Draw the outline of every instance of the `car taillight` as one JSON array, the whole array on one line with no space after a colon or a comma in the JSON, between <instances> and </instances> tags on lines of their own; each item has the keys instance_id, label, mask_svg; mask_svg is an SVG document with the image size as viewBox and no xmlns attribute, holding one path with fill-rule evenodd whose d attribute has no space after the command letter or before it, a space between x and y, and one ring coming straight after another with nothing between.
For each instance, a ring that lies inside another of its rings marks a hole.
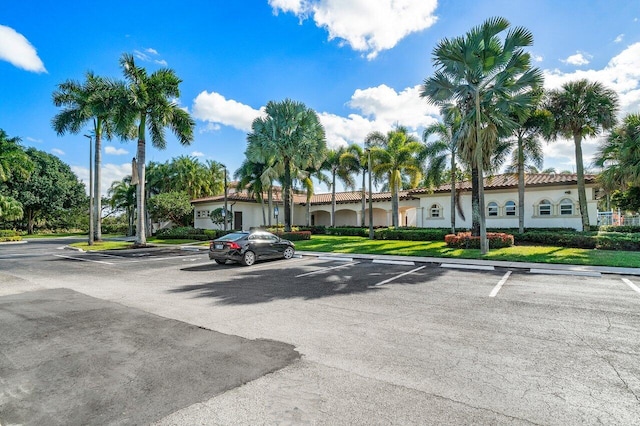
<instances>
[{"instance_id":1,"label":"car taillight","mask_svg":"<svg viewBox=\"0 0 640 426\"><path fill-rule=\"evenodd\" d=\"M214 244L212 240L210 243L210 244L209 248L212 249L213 249Z\"/></svg>"},{"instance_id":2,"label":"car taillight","mask_svg":"<svg viewBox=\"0 0 640 426\"><path fill-rule=\"evenodd\" d=\"M227 245L230 248L228 249L232 249L236 250L241 248L237 243L233 242L228 242Z\"/></svg>"}]
</instances>

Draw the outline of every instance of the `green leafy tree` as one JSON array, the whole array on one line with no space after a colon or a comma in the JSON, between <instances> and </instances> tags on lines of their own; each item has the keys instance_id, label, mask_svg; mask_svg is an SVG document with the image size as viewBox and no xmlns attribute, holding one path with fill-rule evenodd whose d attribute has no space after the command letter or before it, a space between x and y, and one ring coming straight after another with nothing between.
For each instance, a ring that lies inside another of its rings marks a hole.
<instances>
[{"instance_id":1,"label":"green leafy tree","mask_svg":"<svg viewBox=\"0 0 640 426\"><path fill-rule=\"evenodd\" d=\"M640 186L631 186L624 190L620 190L614 191L611 197L611 202L614 206L619 208L624 211L639 212L640 210Z\"/></svg>"},{"instance_id":2,"label":"green leafy tree","mask_svg":"<svg viewBox=\"0 0 640 426\"><path fill-rule=\"evenodd\" d=\"M93 191L95 199L94 212L95 240L101 240L102 231L101 226L102 212L101 203L101 164L102 138L111 139L113 132L113 114L122 89L122 83L115 82L105 78L97 76L91 72L87 72L83 83L72 80L68 80L58 85L57 89L52 95L55 106L64 108L52 120L52 126L59 136L69 133L76 134L80 133L87 124L91 125L91 133L95 143L94 156L94 186Z\"/></svg>"},{"instance_id":3,"label":"green leafy tree","mask_svg":"<svg viewBox=\"0 0 640 426\"><path fill-rule=\"evenodd\" d=\"M223 208L218 208L211 211L209 216L212 223L220 227L222 227L225 223L225 219L227 224L231 224L231 217L230 215L225 213Z\"/></svg>"},{"instance_id":4,"label":"green leafy tree","mask_svg":"<svg viewBox=\"0 0 640 426\"><path fill-rule=\"evenodd\" d=\"M28 233L33 233L36 222L46 223L47 221L60 224L59 218L66 218L67 224L69 219L69 212L74 212L74 208L78 208L88 206L88 198L85 192L85 187L71 170L69 166L61 161L57 157L33 148L29 148L25 151L34 165L34 170L29 179L17 178L5 183L7 191L5 195L11 196L22 204Z\"/></svg>"},{"instance_id":5,"label":"green leafy tree","mask_svg":"<svg viewBox=\"0 0 640 426\"><path fill-rule=\"evenodd\" d=\"M616 116L618 109L618 98L616 93L598 82L592 82L584 79L566 83L560 89L549 91L546 108L554 115L554 124L552 138L562 137L574 140L576 163L576 169L578 184L578 194L583 230L588 230L590 225L588 211L584 175L584 169L582 147L582 141L584 137L593 137L599 135L602 131L612 128L616 123Z\"/></svg>"},{"instance_id":6,"label":"green leafy tree","mask_svg":"<svg viewBox=\"0 0 640 426\"><path fill-rule=\"evenodd\" d=\"M34 168L34 166L29 157L25 152L23 148L20 144L20 138L16 137L9 138L4 130L0 128L0 182L4 182L14 177L26 179L30 175Z\"/></svg>"},{"instance_id":7,"label":"green leafy tree","mask_svg":"<svg viewBox=\"0 0 640 426\"><path fill-rule=\"evenodd\" d=\"M13 198L11 197L0 195L0 220L6 221L10 221L23 218L23 211L22 204Z\"/></svg>"},{"instance_id":8,"label":"green leafy tree","mask_svg":"<svg viewBox=\"0 0 640 426\"><path fill-rule=\"evenodd\" d=\"M467 32L465 36L441 40L433 51L433 60L436 70L433 76L425 79L420 95L436 105L456 104L462 112L462 133L472 155L472 168L473 184L478 194L473 201L473 212L474 222L478 223L482 254L488 253L484 200L483 171L487 162L486 152L491 152L500 137L510 133L518 124L509 117L513 112L526 110L532 103L532 90L542 85L543 78L540 70L531 67L531 56L523 49L533 43L533 35L523 27L510 28L510 23L504 18L494 17ZM500 36L509 29L504 38Z\"/></svg>"},{"instance_id":9,"label":"green leafy tree","mask_svg":"<svg viewBox=\"0 0 640 426\"><path fill-rule=\"evenodd\" d=\"M267 176L278 176L283 185L285 230L290 231L291 227L291 194L293 178L298 171L307 169L309 164L316 164L318 158L323 156L326 149L325 132L315 111L308 108L302 103L287 99L281 102L269 101L265 109L266 116L257 118L252 122L252 129L248 136L248 158L263 163L268 166L269 172Z\"/></svg>"},{"instance_id":10,"label":"green leafy tree","mask_svg":"<svg viewBox=\"0 0 640 426\"><path fill-rule=\"evenodd\" d=\"M371 154L375 161L373 171L377 174L387 176L387 181L389 185L392 197L392 226L397 227L399 214L399 191L402 186L403 176L408 176L410 180L409 187L416 188L421 179L422 173L419 157L424 148L423 144L403 127L398 127L397 129L390 131L385 135L379 132L372 132L366 137L367 144L371 146Z\"/></svg>"},{"instance_id":11,"label":"green leafy tree","mask_svg":"<svg viewBox=\"0 0 640 426\"><path fill-rule=\"evenodd\" d=\"M254 196L260 202L261 206L263 221L263 226L267 226L267 214L265 210L264 196L265 188L261 177L264 172L265 166L263 163L252 162L246 157L239 169L234 172L234 179L238 179L237 186L237 190L240 191L246 190L250 196Z\"/></svg>"},{"instance_id":12,"label":"green leafy tree","mask_svg":"<svg viewBox=\"0 0 640 426\"><path fill-rule=\"evenodd\" d=\"M636 186L640 186L640 114L636 113L625 116L622 123L614 128L604 142L600 144L595 160L595 166L603 168L598 178L606 191L610 192L626 188L627 185Z\"/></svg>"},{"instance_id":13,"label":"green leafy tree","mask_svg":"<svg viewBox=\"0 0 640 426\"><path fill-rule=\"evenodd\" d=\"M129 54L124 54L120 61L126 82L126 90L122 93L121 101L116 111L117 132L122 136L137 139L137 168L139 181L136 196L137 208L136 245L143 247L146 243L146 166L146 133L149 132L153 146L163 150L166 146L165 128L168 126L182 145L189 145L193 139L193 131L195 123L188 113L179 107L174 100L180 96L179 85L181 81L176 75L174 71L169 69L160 69L149 75L145 69L136 65L133 56Z\"/></svg>"},{"instance_id":14,"label":"green leafy tree","mask_svg":"<svg viewBox=\"0 0 640 426\"><path fill-rule=\"evenodd\" d=\"M190 202L190 198L187 193L180 191L172 191L156 195L150 198L148 203L149 211L151 218L156 221L170 221L176 225L184 224L185 217L191 214L193 210L193 208Z\"/></svg>"}]
</instances>

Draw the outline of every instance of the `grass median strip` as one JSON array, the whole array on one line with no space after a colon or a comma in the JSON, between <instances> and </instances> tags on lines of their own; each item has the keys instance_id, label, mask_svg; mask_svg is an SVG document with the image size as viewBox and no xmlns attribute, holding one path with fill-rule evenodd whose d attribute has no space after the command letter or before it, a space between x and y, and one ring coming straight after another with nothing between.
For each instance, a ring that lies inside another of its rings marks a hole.
<instances>
[{"instance_id":1,"label":"grass median strip","mask_svg":"<svg viewBox=\"0 0 640 426\"><path fill-rule=\"evenodd\" d=\"M635 252L600 250L528 245L496 249L492 249L483 257L478 249L461 249L448 247L444 241L410 241L388 240L370 240L364 237L313 235L311 240L301 241L296 241L296 250L353 254L378 254L446 258L473 259L560 264L589 265L640 268L640 252Z\"/></svg>"}]
</instances>

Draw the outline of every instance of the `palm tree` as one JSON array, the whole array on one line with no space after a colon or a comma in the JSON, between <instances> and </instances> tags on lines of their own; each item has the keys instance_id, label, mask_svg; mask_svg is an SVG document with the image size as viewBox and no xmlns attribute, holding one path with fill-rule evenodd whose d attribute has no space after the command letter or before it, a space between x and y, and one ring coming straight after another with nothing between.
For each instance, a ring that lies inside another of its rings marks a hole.
<instances>
[{"instance_id":1,"label":"palm tree","mask_svg":"<svg viewBox=\"0 0 640 426\"><path fill-rule=\"evenodd\" d=\"M512 135L515 139L516 148L513 152L513 157L510 165L507 170L507 173L517 173L518 177L518 211L519 233L524 233L525 182L525 172L528 167L531 173L531 169L541 169L543 166L543 151L539 137L543 135L548 135L553 124L553 119L551 114L548 110L531 108L532 109L519 116L515 113L512 118L520 125L513 131ZM539 103L543 92L541 90L536 98L535 103Z\"/></svg>"},{"instance_id":2,"label":"palm tree","mask_svg":"<svg viewBox=\"0 0 640 426\"><path fill-rule=\"evenodd\" d=\"M87 72L83 83L72 80L68 80L58 85L58 89L52 95L55 106L64 108L52 120L52 126L58 135L61 136L68 132L74 134L79 134L87 123L92 125L91 133L95 143L94 156L94 189L95 203L93 212L95 228L95 239L101 241L101 166L102 138L111 139L113 128L113 112L118 99L118 95L122 88L122 83L115 82L96 75L91 72Z\"/></svg>"},{"instance_id":3,"label":"palm tree","mask_svg":"<svg viewBox=\"0 0 640 426\"><path fill-rule=\"evenodd\" d=\"M136 190L135 185L131 185L131 176L127 176L122 181L114 181L108 191L109 202L112 209L124 210L127 218L128 228L128 236L134 235L134 219L136 203L136 197L135 199Z\"/></svg>"},{"instance_id":4,"label":"palm tree","mask_svg":"<svg viewBox=\"0 0 640 426\"><path fill-rule=\"evenodd\" d=\"M608 193L627 188L627 186L640 186L640 113L626 115L622 123L614 128L604 142L600 144L595 160L595 165L604 169L597 178Z\"/></svg>"},{"instance_id":5,"label":"palm tree","mask_svg":"<svg viewBox=\"0 0 640 426\"><path fill-rule=\"evenodd\" d=\"M181 81L176 75L174 71L169 69L160 69L149 75L144 68L136 66L133 55L124 54L120 62L127 85L127 89L118 108L116 121L118 133L122 136L130 138L137 138L137 164L139 180L136 197L137 207L136 246L146 246L146 216L145 193L146 132L149 131L153 146L159 149L164 149L166 145L165 127L169 127L182 145L189 145L193 139L193 131L195 123L188 113L178 106L173 100L180 96L179 85Z\"/></svg>"},{"instance_id":6,"label":"palm tree","mask_svg":"<svg viewBox=\"0 0 640 426\"><path fill-rule=\"evenodd\" d=\"M473 149L472 175L476 176L474 182L478 195L473 204L474 221L478 223L482 255L488 252L484 203L484 181L483 174L486 150L490 152L500 136L513 130L518 125L509 117L510 112L528 109L532 101L531 89L541 86L543 78L540 70L531 67L530 55L522 49L533 44L533 35L522 26L511 29L502 40L499 36L511 26L505 18L495 17L470 30L465 36L441 40L433 51L433 59L437 69L433 76L425 80L420 95L436 105L456 103L462 111L462 132Z\"/></svg>"},{"instance_id":7,"label":"palm tree","mask_svg":"<svg viewBox=\"0 0 640 426\"><path fill-rule=\"evenodd\" d=\"M23 209L22 204L13 198L8 196L4 196L0 194L0 219L4 221L9 221L23 218Z\"/></svg>"},{"instance_id":8,"label":"palm tree","mask_svg":"<svg viewBox=\"0 0 640 426\"><path fill-rule=\"evenodd\" d=\"M261 177L264 172L264 164L250 161L251 160L245 158L239 169L234 172L234 179L238 179L237 188L238 192L246 189L250 196L254 196L261 204L263 220L263 226L267 226L267 215L265 211L264 198L264 187Z\"/></svg>"},{"instance_id":9,"label":"palm tree","mask_svg":"<svg viewBox=\"0 0 640 426\"><path fill-rule=\"evenodd\" d=\"M409 187L416 187L421 179L422 173L419 156L424 147L414 136L409 134L406 128L398 127L397 129L390 131L385 135L379 132L372 132L366 137L366 142L371 147L371 154L375 161L373 172L379 175L386 174L392 197L392 227L398 227L399 205L399 193L403 179L403 175L408 175L410 179Z\"/></svg>"},{"instance_id":10,"label":"palm tree","mask_svg":"<svg viewBox=\"0 0 640 426\"><path fill-rule=\"evenodd\" d=\"M596 136L603 131L611 128L615 125L618 108L618 96L614 91L597 82L590 82L585 79L566 83L560 89L549 91L546 108L552 113L555 119L553 129L552 138L556 139L560 136L566 138L573 138L575 149L579 204L581 213L583 230L588 230L590 225L587 204L584 176L584 169L582 149L582 140L585 136L592 137Z\"/></svg>"},{"instance_id":11,"label":"palm tree","mask_svg":"<svg viewBox=\"0 0 640 426\"><path fill-rule=\"evenodd\" d=\"M459 147L458 132L460 128L460 117L459 110L454 109L448 114L444 111L445 122L434 123L426 128L423 133L423 140L425 144L424 154L429 160L429 166L426 172L426 183L435 186L439 186L442 182L442 178L446 163L448 157L450 161L449 167L451 192L450 197L450 210L451 233L455 234L456 190L456 159ZM437 140L430 142L427 140L433 135L438 136Z\"/></svg>"},{"instance_id":12,"label":"palm tree","mask_svg":"<svg viewBox=\"0 0 640 426\"><path fill-rule=\"evenodd\" d=\"M350 170L341 159L346 152L346 147L340 147L337 149L327 151L325 159L321 167L322 170L326 170L330 173L331 179L332 200L331 215L331 227L335 227L335 218L336 200L335 196L336 190L336 178L338 178L344 183L347 188L350 188L354 186L354 182Z\"/></svg>"},{"instance_id":13,"label":"palm tree","mask_svg":"<svg viewBox=\"0 0 640 426\"><path fill-rule=\"evenodd\" d=\"M346 152L342 154L340 160L343 165L349 172L358 174L362 171L362 204L361 221L360 226L365 227L366 197L366 175L368 168L368 157L367 152L363 148L356 144L351 144L346 148Z\"/></svg>"},{"instance_id":14,"label":"palm tree","mask_svg":"<svg viewBox=\"0 0 640 426\"><path fill-rule=\"evenodd\" d=\"M35 166L20 144L20 137L15 137L9 138L6 132L0 128L0 182L4 182L8 180L14 175L26 178L31 174Z\"/></svg>"},{"instance_id":15,"label":"palm tree","mask_svg":"<svg viewBox=\"0 0 640 426\"><path fill-rule=\"evenodd\" d=\"M256 152L247 157L266 163L270 169L268 176L273 176L275 171L282 181L284 198L284 211L285 231L291 231L291 191L294 170L305 170L309 164L317 164L317 159L323 156L326 149L325 132L315 111L308 108L302 103L286 99L281 102L269 101L265 109L266 116L257 118L252 122L252 130L248 137L249 145L256 145L250 149Z\"/></svg>"}]
</instances>

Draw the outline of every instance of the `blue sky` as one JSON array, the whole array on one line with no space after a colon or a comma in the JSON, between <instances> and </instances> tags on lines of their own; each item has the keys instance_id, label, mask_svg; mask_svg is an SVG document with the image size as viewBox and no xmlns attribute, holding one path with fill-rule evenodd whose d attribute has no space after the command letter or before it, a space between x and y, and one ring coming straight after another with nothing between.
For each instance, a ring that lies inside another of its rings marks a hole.
<instances>
[{"instance_id":1,"label":"blue sky","mask_svg":"<svg viewBox=\"0 0 640 426\"><path fill-rule=\"evenodd\" d=\"M58 110L50 101L57 84L69 79L82 80L89 69L102 76L121 78L118 60L124 51L135 55L139 64L151 71L167 65L183 79L179 103L193 114L197 124L194 143L184 148L170 137L166 151L147 146L147 160L162 162L182 154L220 161L233 173L243 161L247 130L266 102L288 98L303 102L318 112L325 127L329 147L361 142L371 130L387 131L398 122L417 132L438 118L437 110L418 97L419 84L433 72L431 51L441 38L458 36L492 16L504 16L515 26L524 26L534 33L534 44L529 50L546 77L545 86L552 89L571 79L586 78L600 81L620 93L622 113L640 111L640 0L528 0L262 0L150 2L113 0L106 3L69 0L63 2L39 1L5 2L0 10L0 126L11 136L21 136L23 144L60 156L84 182L88 180L88 141L81 134L58 137L49 124ZM105 191L112 181L130 173L130 162L135 153L135 143L116 140L105 143L103 178ZM575 164L572 141L559 141L545 145L545 167L572 170ZM597 145L596 139L585 141L584 148L587 165Z\"/></svg>"}]
</instances>

